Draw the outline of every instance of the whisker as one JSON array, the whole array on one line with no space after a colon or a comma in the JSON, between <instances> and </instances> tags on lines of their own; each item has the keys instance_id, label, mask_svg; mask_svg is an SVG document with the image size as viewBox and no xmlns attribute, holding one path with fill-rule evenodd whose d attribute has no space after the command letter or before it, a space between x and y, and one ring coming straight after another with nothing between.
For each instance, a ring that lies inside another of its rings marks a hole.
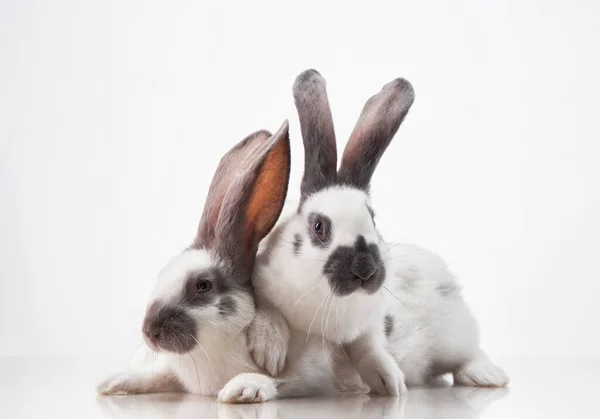
<instances>
[{"instance_id":1,"label":"whisker","mask_svg":"<svg viewBox=\"0 0 600 419\"><path fill-rule=\"evenodd\" d=\"M127 363L130 364L133 358L138 352L144 343L143 339L136 347L134 351L130 357L129 358Z\"/></svg>"},{"instance_id":2,"label":"whisker","mask_svg":"<svg viewBox=\"0 0 600 419\"><path fill-rule=\"evenodd\" d=\"M429 252L416 252L414 253L410 253L397 256L385 259L383 259L383 261L387 261L400 258L416 255L433 255Z\"/></svg>"},{"instance_id":3,"label":"whisker","mask_svg":"<svg viewBox=\"0 0 600 419\"><path fill-rule=\"evenodd\" d=\"M210 358L208 354L203 347L199 342L193 335L189 335L196 342L207 358L209 365L212 371L215 378L215 380L218 384L218 379L214 369Z\"/></svg>"},{"instance_id":4,"label":"whisker","mask_svg":"<svg viewBox=\"0 0 600 419\"><path fill-rule=\"evenodd\" d=\"M401 303L402 303L402 305L406 307L406 304L399 298L386 287L384 285L383 288L395 298Z\"/></svg>"},{"instance_id":5,"label":"whisker","mask_svg":"<svg viewBox=\"0 0 600 419\"><path fill-rule=\"evenodd\" d=\"M323 297L323 299L317 309L309 326L307 334L306 341L308 341L308 340L312 326L321 307L326 300L328 296L329 295L327 295Z\"/></svg>"},{"instance_id":6,"label":"whisker","mask_svg":"<svg viewBox=\"0 0 600 419\"><path fill-rule=\"evenodd\" d=\"M323 242L313 230L312 233L319 241L324 248L325 246Z\"/></svg>"},{"instance_id":7,"label":"whisker","mask_svg":"<svg viewBox=\"0 0 600 419\"><path fill-rule=\"evenodd\" d=\"M333 306L335 296L332 294L330 302L329 309L327 316L327 320L325 324L325 332L328 332L328 327L329 321ZM331 342L328 343L330 343L330 347L332 350L333 352L333 348L331 346Z\"/></svg>"},{"instance_id":8,"label":"whisker","mask_svg":"<svg viewBox=\"0 0 600 419\"><path fill-rule=\"evenodd\" d=\"M388 247L388 249L383 252L382 255L382 256L389 252L389 251L401 243L394 243L392 246Z\"/></svg>"},{"instance_id":9,"label":"whisker","mask_svg":"<svg viewBox=\"0 0 600 419\"><path fill-rule=\"evenodd\" d=\"M339 303L340 305L339 299L336 304L336 328L338 339L339 345L341 348L344 354L349 358L349 357L344 348L339 331Z\"/></svg>"},{"instance_id":10,"label":"whisker","mask_svg":"<svg viewBox=\"0 0 600 419\"><path fill-rule=\"evenodd\" d=\"M195 360L189 351L187 352L192 361L194 365L194 370L195 368L198 384L198 391L200 391L201 387L200 383L199 376L196 363Z\"/></svg>"},{"instance_id":11,"label":"whisker","mask_svg":"<svg viewBox=\"0 0 600 419\"><path fill-rule=\"evenodd\" d=\"M294 302L292 306L295 306L298 302L312 291L318 287L323 281L324 278L322 278L316 285L312 287L307 291L299 298Z\"/></svg>"},{"instance_id":12,"label":"whisker","mask_svg":"<svg viewBox=\"0 0 600 419\"><path fill-rule=\"evenodd\" d=\"M153 360L151 373L151 377L154 377L154 370L157 357L157 353L153 351Z\"/></svg>"},{"instance_id":13,"label":"whisker","mask_svg":"<svg viewBox=\"0 0 600 419\"><path fill-rule=\"evenodd\" d=\"M325 324L325 330L327 333L329 329L328 328L329 322L331 315L334 303L335 296L333 295L332 294L331 302L327 316L327 320ZM332 345L331 340L327 339L329 344L329 346L333 354L335 354L335 351Z\"/></svg>"},{"instance_id":14,"label":"whisker","mask_svg":"<svg viewBox=\"0 0 600 419\"><path fill-rule=\"evenodd\" d=\"M327 342L333 354L333 349L330 341L327 339L326 334L323 326L325 317L324 315L321 322L322 350L324 356L327 364L331 371L331 372L339 386L342 386L339 380L335 374L333 366L330 363L328 354L326 354L325 349L325 343ZM334 295L330 293L331 298L329 301L330 310L333 305ZM325 323L325 328L326 330L329 318L327 317L327 321ZM324 314L327 307L327 302L325 305Z\"/></svg>"}]
</instances>

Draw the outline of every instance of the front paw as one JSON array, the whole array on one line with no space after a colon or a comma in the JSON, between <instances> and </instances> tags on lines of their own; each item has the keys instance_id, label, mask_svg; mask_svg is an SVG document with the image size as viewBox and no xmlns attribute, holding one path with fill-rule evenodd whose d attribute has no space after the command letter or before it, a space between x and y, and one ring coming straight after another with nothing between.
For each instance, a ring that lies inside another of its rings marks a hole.
<instances>
[{"instance_id":1,"label":"front paw","mask_svg":"<svg viewBox=\"0 0 600 419\"><path fill-rule=\"evenodd\" d=\"M219 402L230 403L259 403L275 398L277 391L274 381L270 378L262 374L248 373L240 374L229 381L219 392L217 397Z\"/></svg>"},{"instance_id":2,"label":"front paw","mask_svg":"<svg viewBox=\"0 0 600 419\"><path fill-rule=\"evenodd\" d=\"M121 372L108 377L97 386L97 393L104 395L115 395L138 394L143 393L143 384L142 386L143 377L139 374L135 372Z\"/></svg>"},{"instance_id":3,"label":"front paw","mask_svg":"<svg viewBox=\"0 0 600 419\"><path fill-rule=\"evenodd\" d=\"M359 362L358 367L361 377L370 388L370 394L386 396L397 396L406 395L407 391L404 375L391 355L386 353L378 355L370 355L366 356Z\"/></svg>"},{"instance_id":4,"label":"front paw","mask_svg":"<svg viewBox=\"0 0 600 419\"><path fill-rule=\"evenodd\" d=\"M254 361L258 367L267 372L273 377L277 376L284 370L288 348L290 333L289 329L286 323L268 313L258 311L252 323L247 331L248 345L249 349Z\"/></svg>"}]
</instances>

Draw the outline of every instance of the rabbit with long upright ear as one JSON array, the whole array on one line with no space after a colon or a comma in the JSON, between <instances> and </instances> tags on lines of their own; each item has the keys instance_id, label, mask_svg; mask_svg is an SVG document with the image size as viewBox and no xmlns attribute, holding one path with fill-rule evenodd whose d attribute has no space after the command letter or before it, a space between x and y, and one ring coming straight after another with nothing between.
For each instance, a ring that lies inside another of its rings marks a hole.
<instances>
[{"instance_id":1,"label":"rabbit with long upright ear","mask_svg":"<svg viewBox=\"0 0 600 419\"><path fill-rule=\"evenodd\" d=\"M217 395L224 384L240 373L259 373L260 369L254 363L248 350L245 330L255 316L254 292L251 285L251 275L259 242L271 229L279 217L286 196L290 167L290 153L287 120L274 135L261 131L254 133L235 146L222 158L212 181L196 237L192 245L177 256L160 272L143 321L142 331L146 345L155 353L141 365L111 376L98 386L98 392L105 394L140 393L172 391L184 391L204 395ZM270 398L275 389L260 388L252 395L260 400Z\"/></svg>"},{"instance_id":2,"label":"rabbit with long upright ear","mask_svg":"<svg viewBox=\"0 0 600 419\"><path fill-rule=\"evenodd\" d=\"M459 289L444 263L434 254L410 245L389 247L376 229L369 191L371 178L380 159L408 112L414 100L414 92L410 83L403 79L395 79L367 101L347 144L338 171L335 133L323 78L316 70L307 70L297 77L293 90L305 147L305 164L299 209L291 218L283 221L264 242L270 256L266 262L257 265L253 280L258 293L276 305L291 327L321 336L328 342L342 345L351 362L373 393L395 395L405 391L405 384L422 384L431 377L452 372L460 385L501 386L508 383L503 371L490 362L480 349L476 324L460 295ZM254 353L255 358L272 360L282 352L277 341L268 341L275 333L262 334L264 353Z\"/></svg>"}]
</instances>

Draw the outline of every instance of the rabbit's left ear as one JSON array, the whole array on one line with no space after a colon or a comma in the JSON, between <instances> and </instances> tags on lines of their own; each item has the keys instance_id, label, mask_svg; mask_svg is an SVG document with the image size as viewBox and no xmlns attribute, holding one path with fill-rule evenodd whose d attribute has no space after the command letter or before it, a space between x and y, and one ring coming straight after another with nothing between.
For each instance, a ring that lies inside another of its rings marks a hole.
<instances>
[{"instance_id":1,"label":"rabbit's left ear","mask_svg":"<svg viewBox=\"0 0 600 419\"><path fill-rule=\"evenodd\" d=\"M288 120L286 120L279 130L260 144L238 169L238 174L231 182L224 197L215 227L214 250L219 254L230 258L243 264L244 268L251 269L259 243L271 230L280 216L286 198L291 164Z\"/></svg>"},{"instance_id":2,"label":"rabbit's left ear","mask_svg":"<svg viewBox=\"0 0 600 419\"><path fill-rule=\"evenodd\" d=\"M414 91L411 84L407 80L400 78L385 85L380 92L370 98L364 106L358 121L345 148L338 174L338 181L364 190L368 190L372 175L382 155L396 133L414 101Z\"/></svg>"}]
</instances>

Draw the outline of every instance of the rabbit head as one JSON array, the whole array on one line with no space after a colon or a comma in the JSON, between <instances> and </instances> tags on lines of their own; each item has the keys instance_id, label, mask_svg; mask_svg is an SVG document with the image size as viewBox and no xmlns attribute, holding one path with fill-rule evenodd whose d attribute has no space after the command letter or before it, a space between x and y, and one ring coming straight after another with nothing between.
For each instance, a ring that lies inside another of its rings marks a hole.
<instances>
[{"instance_id":1,"label":"rabbit head","mask_svg":"<svg viewBox=\"0 0 600 419\"><path fill-rule=\"evenodd\" d=\"M386 279L386 269L383 256L384 244L375 226L374 215L369 196L369 185L376 166L404 119L414 100L414 92L410 83L403 79L397 79L387 84L366 102L345 149L338 170L335 132L323 77L315 70L307 70L298 76L292 89L299 117L305 152L305 164L301 187L300 203L296 213L271 235L265 251L270 254L268 266L261 268L261 284L272 299L282 301L279 306L290 322L309 330L324 303L324 309L320 315L328 317L335 301L340 325L344 316L351 325L357 317L367 318L381 299L379 292Z\"/></svg>"},{"instance_id":2,"label":"rabbit head","mask_svg":"<svg viewBox=\"0 0 600 419\"><path fill-rule=\"evenodd\" d=\"M142 330L147 345L153 350L184 354L215 334L223 335L239 333L253 318L255 310L253 291L251 285L251 275L259 242L273 227L279 216L285 200L290 167L290 151L287 120L273 136L265 131L259 131L249 136L235 146L221 159L211 184L194 243L176 257L160 272L144 318Z\"/></svg>"}]
</instances>

